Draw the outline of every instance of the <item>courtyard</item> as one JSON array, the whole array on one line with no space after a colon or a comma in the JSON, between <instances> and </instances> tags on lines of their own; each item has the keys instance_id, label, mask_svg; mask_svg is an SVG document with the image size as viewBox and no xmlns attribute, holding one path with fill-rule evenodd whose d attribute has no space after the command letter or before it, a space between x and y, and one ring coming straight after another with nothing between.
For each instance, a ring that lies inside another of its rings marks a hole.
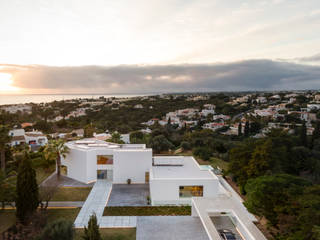
<instances>
[{"instance_id":1,"label":"courtyard","mask_svg":"<svg viewBox=\"0 0 320 240\"><path fill-rule=\"evenodd\" d=\"M147 206L148 204L147 199L150 194L149 189L149 185L147 184L113 184L112 186L112 190L108 201L107 206Z\"/></svg>"}]
</instances>

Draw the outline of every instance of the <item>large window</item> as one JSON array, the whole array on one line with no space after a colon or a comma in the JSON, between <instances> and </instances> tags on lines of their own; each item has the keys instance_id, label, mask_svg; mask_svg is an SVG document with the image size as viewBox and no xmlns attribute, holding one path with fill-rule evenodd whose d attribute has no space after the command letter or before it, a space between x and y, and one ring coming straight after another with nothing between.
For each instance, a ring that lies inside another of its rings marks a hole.
<instances>
[{"instance_id":1,"label":"large window","mask_svg":"<svg viewBox=\"0 0 320 240\"><path fill-rule=\"evenodd\" d=\"M97 179L107 179L107 170L97 170Z\"/></svg>"},{"instance_id":2,"label":"large window","mask_svg":"<svg viewBox=\"0 0 320 240\"><path fill-rule=\"evenodd\" d=\"M199 197L202 197L203 195L203 186L180 186L179 189L179 196L182 198Z\"/></svg>"},{"instance_id":3,"label":"large window","mask_svg":"<svg viewBox=\"0 0 320 240\"><path fill-rule=\"evenodd\" d=\"M109 164L113 164L113 156L111 155L97 155L97 163L98 165Z\"/></svg>"}]
</instances>

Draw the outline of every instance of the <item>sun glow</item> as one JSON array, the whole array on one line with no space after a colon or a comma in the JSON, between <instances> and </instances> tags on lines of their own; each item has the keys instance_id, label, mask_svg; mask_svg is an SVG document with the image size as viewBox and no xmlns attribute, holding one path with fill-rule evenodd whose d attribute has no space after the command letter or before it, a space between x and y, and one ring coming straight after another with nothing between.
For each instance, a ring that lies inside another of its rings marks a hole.
<instances>
[{"instance_id":1,"label":"sun glow","mask_svg":"<svg viewBox=\"0 0 320 240\"><path fill-rule=\"evenodd\" d=\"M13 82L12 79L12 75L7 73L0 73L0 92L2 93L6 93L17 92L19 89L13 86L12 87Z\"/></svg>"}]
</instances>

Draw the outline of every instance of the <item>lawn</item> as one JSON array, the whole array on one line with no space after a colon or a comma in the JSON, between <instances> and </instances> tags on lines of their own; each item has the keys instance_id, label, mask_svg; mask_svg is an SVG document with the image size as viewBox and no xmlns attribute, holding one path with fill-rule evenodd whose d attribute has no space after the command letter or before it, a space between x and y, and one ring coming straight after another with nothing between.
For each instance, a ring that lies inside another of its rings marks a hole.
<instances>
[{"instance_id":1,"label":"lawn","mask_svg":"<svg viewBox=\"0 0 320 240\"><path fill-rule=\"evenodd\" d=\"M103 228L99 230L103 239L112 240L135 240L136 238L136 228ZM74 240L82 240L81 236L82 236L84 230L82 229L77 229L76 232L76 236L75 234Z\"/></svg>"},{"instance_id":2,"label":"lawn","mask_svg":"<svg viewBox=\"0 0 320 240\"><path fill-rule=\"evenodd\" d=\"M11 210L11 209L9 210L0 210L0 233L4 232L6 230L10 227L15 223L15 210Z\"/></svg>"},{"instance_id":3,"label":"lawn","mask_svg":"<svg viewBox=\"0 0 320 240\"><path fill-rule=\"evenodd\" d=\"M65 208L61 209L47 209L48 217L46 221L51 222L57 219L61 218L72 221L73 222L76 218L80 210L80 208ZM15 210L13 209L9 209L5 210L0 210L0 233L1 233L6 230L14 224L16 219L15 216Z\"/></svg>"},{"instance_id":4,"label":"lawn","mask_svg":"<svg viewBox=\"0 0 320 240\"><path fill-rule=\"evenodd\" d=\"M136 228L104 228L99 231L104 239L113 240L136 240ZM62 218L74 222L81 208L63 208L59 209L47 209L48 216L47 220L50 222ZM0 210L0 234L6 230L10 227L15 223L15 210ZM74 240L80 240L83 233L83 229L76 229L76 234Z\"/></svg>"},{"instance_id":5,"label":"lawn","mask_svg":"<svg viewBox=\"0 0 320 240\"><path fill-rule=\"evenodd\" d=\"M104 210L104 216L176 216L191 215L191 207L189 206L143 206L139 207L123 206L115 206L113 207L106 207Z\"/></svg>"},{"instance_id":6,"label":"lawn","mask_svg":"<svg viewBox=\"0 0 320 240\"><path fill-rule=\"evenodd\" d=\"M62 187L58 189L58 190L54 195L51 201L85 201L90 192L92 188L90 187Z\"/></svg>"},{"instance_id":7,"label":"lawn","mask_svg":"<svg viewBox=\"0 0 320 240\"><path fill-rule=\"evenodd\" d=\"M68 220L74 222L77 216L80 211L80 208L58 208L54 209L47 209L48 218L47 219L48 222L51 222L58 219L62 218L66 220Z\"/></svg>"}]
</instances>

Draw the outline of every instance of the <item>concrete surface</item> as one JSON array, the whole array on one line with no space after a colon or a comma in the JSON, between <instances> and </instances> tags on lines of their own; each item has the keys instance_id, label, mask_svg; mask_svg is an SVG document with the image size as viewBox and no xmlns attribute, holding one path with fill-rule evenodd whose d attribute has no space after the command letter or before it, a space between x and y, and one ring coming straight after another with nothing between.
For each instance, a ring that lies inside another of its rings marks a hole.
<instances>
[{"instance_id":1,"label":"concrete surface","mask_svg":"<svg viewBox=\"0 0 320 240\"><path fill-rule=\"evenodd\" d=\"M230 217L226 216L217 216L213 217L210 217L213 223L218 231L221 230L225 230L225 229L229 230L235 234L237 240L242 240L242 238L238 231L237 230L235 226L231 220Z\"/></svg>"},{"instance_id":2,"label":"concrete surface","mask_svg":"<svg viewBox=\"0 0 320 240\"><path fill-rule=\"evenodd\" d=\"M147 184L113 184L111 193L107 205L110 206L146 206L147 204L147 196L149 196L150 195L149 190L149 185Z\"/></svg>"},{"instance_id":3,"label":"concrete surface","mask_svg":"<svg viewBox=\"0 0 320 240\"><path fill-rule=\"evenodd\" d=\"M207 240L209 239L205 231L199 218L195 218L190 216L147 216L145 217L138 217L137 222L137 227L136 240Z\"/></svg>"}]
</instances>

